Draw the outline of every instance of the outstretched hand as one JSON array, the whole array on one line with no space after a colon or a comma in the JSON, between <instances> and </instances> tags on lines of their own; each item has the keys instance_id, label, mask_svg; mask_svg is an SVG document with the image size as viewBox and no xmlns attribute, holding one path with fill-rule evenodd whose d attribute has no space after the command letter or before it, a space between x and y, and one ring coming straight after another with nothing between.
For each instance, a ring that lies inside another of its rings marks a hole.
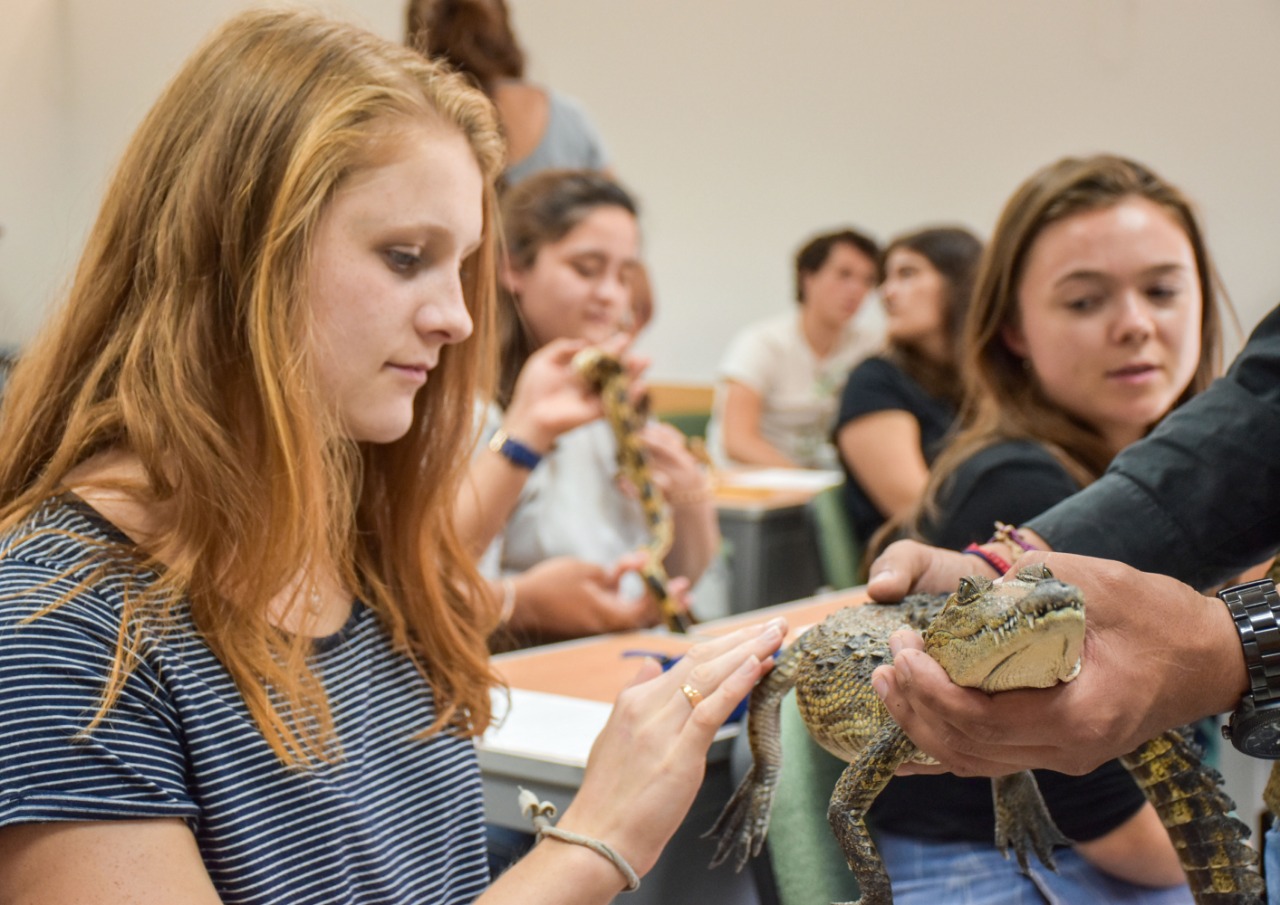
<instances>
[{"instance_id":1,"label":"outstretched hand","mask_svg":"<svg viewBox=\"0 0 1280 905\"><path fill-rule=\"evenodd\" d=\"M939 761L940 767L907 766L901 772L954 772L960 775L999 775L1030 768L1046 768L1077 776L1132 750L1164 730L1232 709L1247 686L1241 645L1226 606L1169 577L1140 572L1117 562L1058 553L1033 552L1018 560L1017 569L1042 560L1057 578L1081 588L1085 600L1086 632L1081 673L1073 682L1045 689L1007 691L991 695L953 684L937 662L924 652L918 634L900 630L890 641L895 651L894 664L875 670L872 683L895 719L919 747ZM929 574L918 557L900 573ZM916 550L898 551L915 558Z\"/></svg>"},{"instance_id":2,"label":"outstretched hand","mask_svg":"<svg viewBox=\"0 0 1280 905\"><path fill-rule=\"evenodd\" d=\"M621 853L641 876L648 871L683 820L701 784L705 772L707 751L721 725L766 671L786 632L785 621L776 619L764 625L747 627L726 636L695 645L665 673L655 661L647 661L631 685L620 694L607 724L592 748L582 786L557 826L606 841ZM686 685L702 697L691 700L681 688Z\"/></svg>"}]
</instances>

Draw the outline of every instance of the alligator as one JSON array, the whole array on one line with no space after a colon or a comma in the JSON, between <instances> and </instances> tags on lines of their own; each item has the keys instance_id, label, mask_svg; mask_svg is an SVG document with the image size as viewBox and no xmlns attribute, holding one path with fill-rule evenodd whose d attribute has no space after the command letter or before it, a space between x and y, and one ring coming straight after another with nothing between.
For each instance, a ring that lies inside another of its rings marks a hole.
<instances>
[{"instance_id":1,"label":"alligator","mask_svg":"<svg viewBox=\"0 0 1280 905\"><path fill-rule=\"evenodd\" d=\"M957 683L991 692L1019 688L1046 687L1076 678L1084 639L1084 602L1079 590L1054 578L1046 567L1038 563L996 583L981 577L964 578L952 595L911 595L898 604L854 606L837 611L787 648L750 698L747 723L753 764L707 836L720 837L711 867L731 859L736 871L762 849L781 765L779 727L781 699L793 688L804 725L819 746L849 763L835 786L827 817L862 893L856 905L890 905L893 897L887 873L865 824L866 811L903 762L934 763L909 740L870 687L873 669L892 660L887 637L903 625L921 631L927 650ZM1249 827L1229 814L1235 806L1222 789L1221 775L1203 762L1188 730L1170 730L1120 759L1158 813L1173 842L1196 903L1263 903L1264 894L1255 851L1248 845ZM1053 846L1070 844L1053 823L1030 771L993 779L996 816L996 844L1007 856L1011 846L1024 872L1031 852L1051 868Z\"/></svg>"}]
</instances>

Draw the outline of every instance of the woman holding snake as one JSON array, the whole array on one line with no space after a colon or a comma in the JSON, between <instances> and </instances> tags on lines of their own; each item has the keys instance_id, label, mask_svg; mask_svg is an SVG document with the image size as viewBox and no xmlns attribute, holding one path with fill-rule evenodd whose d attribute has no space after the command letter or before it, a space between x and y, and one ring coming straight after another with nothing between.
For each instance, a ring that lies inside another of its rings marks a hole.
<instances>
[{"instance_id":1,"label":"woman holding snake","mask_svg":"<svg viewBox=\"0 0 1280 905\"><path fill-rule=\"evenodd\" d=\"M502 292L498 310L501 364L496 404L488 409L468 480L458 498L458 526L477 554L486 548L481 570L503 577L503 598L513 606L508 624L518 638L544 640L656 625L660 616L656 601L625 579L644 565L649 534L641 503L618 480L617 447L598 397L574 371L571 361L578 352L595 343L623 357L635 378L647 363L628 353L632 276L639 266L639 235L634 199L615 181L597 172L564 170L541 173L509 191L501 201L507 254L500 270ZM651 421L640 432L655 482L672 508L674 542L664 563L677 593L682 593L705 572L717 553L721 538L706 476L677 429Z\"/></svg>"}]
</instances>

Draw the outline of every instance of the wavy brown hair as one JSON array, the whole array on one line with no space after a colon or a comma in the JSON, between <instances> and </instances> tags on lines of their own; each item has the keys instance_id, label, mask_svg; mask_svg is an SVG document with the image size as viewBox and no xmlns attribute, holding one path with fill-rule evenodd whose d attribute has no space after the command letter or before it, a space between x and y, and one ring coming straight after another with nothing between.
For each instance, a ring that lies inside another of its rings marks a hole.
<instances>
[{"instance_id":1,"label":"wavy brown hair","mask_svg":"<svg viewBox=\"0 0 1280 905\"><path fill-rule=\"evenodd\" d=\"M966 384L959 431L933 464L924 497L916 511L876 538L877 549L894 536L919 536L919 526L937 512L937 502L947 481L968 459L987 447L1009 440L1030 440L1044 445L1081 487L1093 482L1105 471L1113 456L1100 433L1051 402L1018 356L1005 345L1001 332L1018 317L1018 290L1030 251L1045 227L1077 214L1111 207L1129 198L1143 198L1161 207L1183 231L1192 247L1202 299L1200 360L1191 382L1175 403L1175 408L1207 387L1222 370L1222 308L1230 310L1192 204L1180 190L1138 162L1117 155L1101 154L1085 157L1065 157L1041 169L1020 185L1006 204L984 254L963 331L961 370Z\"/></svg>"},{"instance_id":2,"label":"wavy brown hair","mask_svg":"<svg viewBox=\"0 0 1280 905\"><path fill-rule=\"evenodd\" d=\"M97 561L161 576L128 597L122 625L168 626L178 599L186 599L201 636L230 673L264 735L287 764L325 755L333 727L322 685L306 666L309 639L277 631L268 621L268 605L313 564L333 564L345 586L355 589L433 688L438 714L426 731L481 732L489 721L491 676L484 639L496 620L495 608L451 524L452 503L472 436L472 402L494 362L494 182L504 155L494 110L481 93L419 54L354 27L302 11L254 11L232 18L192 55L139 126L115 174L62 307L15 367L0 413L0 527L10 530L63 487L68 472L99 452L122 449L137 457L145 473L145 486L123 488L166 517L158 534L141 554L123 545L98 552ZM402 129L424 125L465 135L485 178L483 242L464 269L464 292L477 330L469 343L444 349L437 370L415 401L415 418L405 437L385 446L332 440L335 415L316 390L307 277L313 234L326 205L351 174L382 161ZM94 722L108 713L136 659L140 634L121 628L114 670Z\"/></svg>"},{"instance_id":3,"label":"wavy brown hair","mask_svg":"<svg viewBox=\"0 0 1280 905\"><path fill-rule=\"evenodd\" d=\"M487 94L492 94L495 83L503 79L522 79L524 74L525 57L512 28L506 0L409 0L405 10L405 42L430 58L442 60L469 77Z\"/></svg>"},{"instance_id":4,"label":"wavy brown hair","mask_svg":"<svg viewBox=\"0 0 1280 905\"><path fill-rule=\"evenodd\" d=\"M883 356L896 364L932 396L959 406L963 396L960 371L963 343L963 329L983 248L981 240L967 229L957 226L936 226L923 228L894 238L886 247L881 258L882 281L887 272L888 260L893 251L904 249L923 256L942 278L944 285L944 321L947 340L947 358L935 362L912 343L889 338Z\"/></svg>"}]
</instances>

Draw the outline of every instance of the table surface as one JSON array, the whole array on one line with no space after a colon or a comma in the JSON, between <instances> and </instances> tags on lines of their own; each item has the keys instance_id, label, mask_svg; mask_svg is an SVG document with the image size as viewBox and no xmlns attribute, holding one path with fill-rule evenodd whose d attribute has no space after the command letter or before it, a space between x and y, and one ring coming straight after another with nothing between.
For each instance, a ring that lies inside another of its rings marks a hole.
<instances>
[{"instance_id":1,"label":"table surface","mask_svg":"<svg viewBox=\"0 0 1280 905\"><path fill-rule=\"evenodd\" d=\"M718 511L755 511L802 506L824 489L836 485L843 479L839 472L798 469L736 467L717 471L714 477L714 498Z\"/></svg>"},{"instance_id":2,"label":"table surface","mask_svg":"<svg viewBox=\"0 0 1280 905\"><path fill-rule=\"evenodd\" d=\"M599 636L498 655L493 658L494 667L509 687L610 704L636 673L640 664L634 655L649 653L678 657L696 642L696 638L653 631L639 631L626 633Z\"/></svg>"}]
</instances>

